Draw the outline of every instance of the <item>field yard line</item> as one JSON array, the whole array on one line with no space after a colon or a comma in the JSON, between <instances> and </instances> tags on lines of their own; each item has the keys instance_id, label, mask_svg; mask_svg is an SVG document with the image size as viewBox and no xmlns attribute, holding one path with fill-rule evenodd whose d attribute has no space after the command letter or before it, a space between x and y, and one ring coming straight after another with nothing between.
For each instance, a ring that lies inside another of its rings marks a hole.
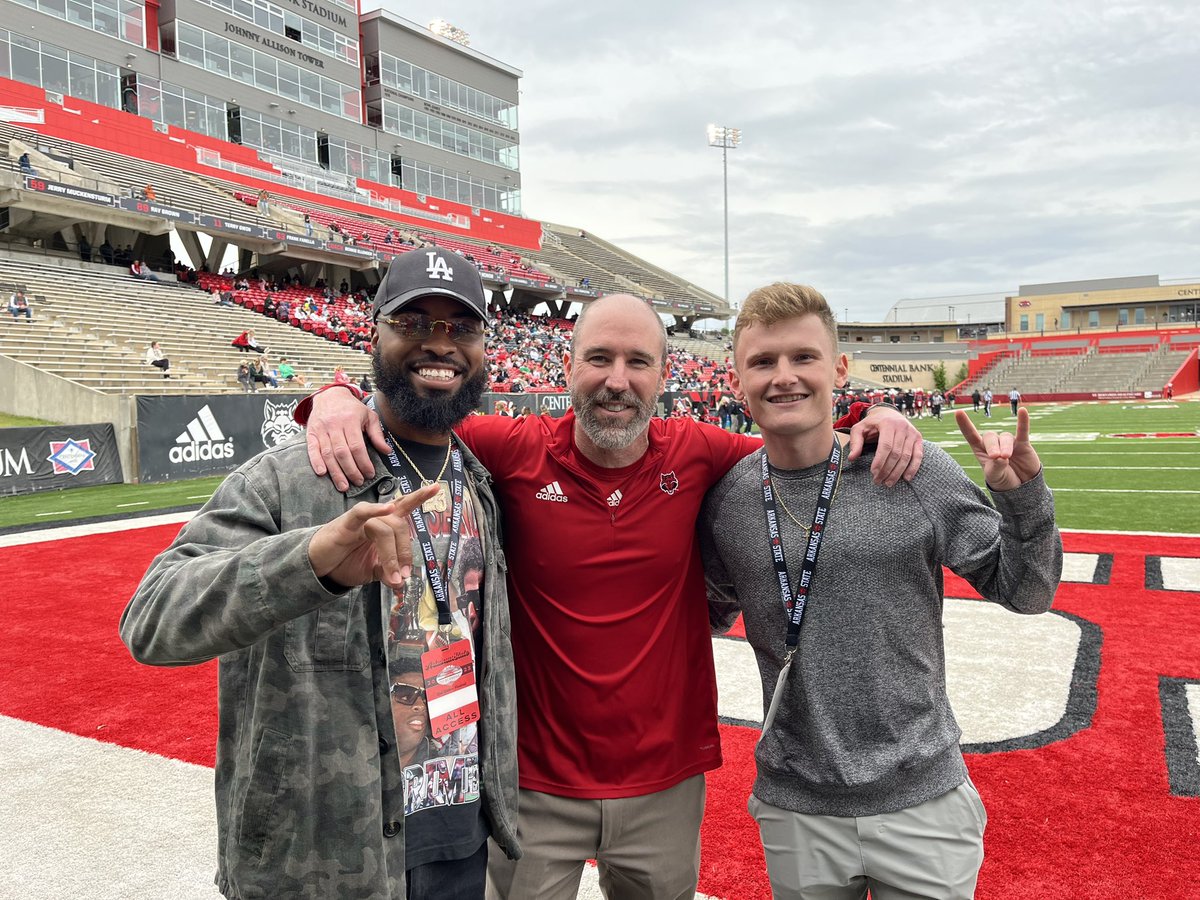
<instances>
[{"instance_id":1,"label":"field yard line","mask_svg":"<svg viewBox=\"0 0 1200 900\"><path fill-rule=\"evenodd\" d=\"M1109 493L1129 493L1142 494L1146 493L1167 494L1200 494L1200 490L1176 490L1154 489L1105 489L1063 488L1057 488L1050 486L1051 492L1086 492Z\"/></svg>"},{"instance_id":2,"label":"field yard line","mask_svg":"<svg viewBox=\"0 0 1200 900\"><path fill-rule=\"evenodd\" d=\"M1196 471L1197 466L1067 466L1055 464L1052 467L1053 471L1068 470L1118 470L1125 471L1130 470L1173 471Z\"/></svg>"},{"instance_id":3,"label":"field yard line","mask_svg":"<svg viewBox=\"0 0 1200 900\"><path fill-rule=\"evenodd\" d=\"M1174 538L1178 537L1191 538L1197 537L1196 533L1180 532L1164 532L1130 531L1091 529L1065 529L1060 529L1062 534L1109 535L1151 537L1163 537Z\"/></svg>"},{"instance_id":4,"label":"field yard line","mask_svg":"<svg viewBox=\"0 0 1200 900\"><path fill-rule=\"evenodd\" d=\"M183 512L125 519L80 525L71 525L33 530L0 535L0 547L18 546L45 541L50 541L96 534L139 529L167 524L184 523L196 515L195 511Z\"/></svg>"},{"instance_id":5,"label":"field yard line","mask_svg":"<svg viewBox=\"0 0 1200 900\"><path fill-rule=\"evenodd\" d=\"M1115 450L1124 456L1188 456L1200 453L1200 445L1193 449L1183 450ZM1114 450L1055 450L1055 456L1112 456ZM1035 447L1041 442L1036 438L1031 438ZM959 445L965 448L966 443L959 441Z\"/></svg>"}]
</instances>

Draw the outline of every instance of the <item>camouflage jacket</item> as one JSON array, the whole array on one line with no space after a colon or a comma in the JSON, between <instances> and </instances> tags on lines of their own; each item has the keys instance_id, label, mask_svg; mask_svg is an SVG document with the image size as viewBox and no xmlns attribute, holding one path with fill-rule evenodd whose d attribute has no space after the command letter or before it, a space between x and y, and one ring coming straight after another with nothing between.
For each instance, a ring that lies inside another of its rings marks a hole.
<instances>
[{"instance_id":1,"label":"camouflage jacket","mask_svg":"<svg viewBox=\"0 0 1200 900\"><path fill-rule=\"evenodd\" d=\"M373 456L376 476L342 495L328 479L313 476L302 440L264 451L228 477L201 511L151 565L121 618L120 635L138 662L169 667L219 659L219 729L216 770L219 859L216 884L228 898L311 898L315 900L403 900L406 894L403 789L388 692L379 583L332 594L309 566L307 547L317 529L359 502L374 502L396 488L384 462ZM483 802L493 837L510 856L519 856L516 834L517 779L515 686L499 514L487 471L464 446L464 463L479 518L485 556L482 648L478 662L482 721L480 760Z\"/></svg>"}]
</instances>

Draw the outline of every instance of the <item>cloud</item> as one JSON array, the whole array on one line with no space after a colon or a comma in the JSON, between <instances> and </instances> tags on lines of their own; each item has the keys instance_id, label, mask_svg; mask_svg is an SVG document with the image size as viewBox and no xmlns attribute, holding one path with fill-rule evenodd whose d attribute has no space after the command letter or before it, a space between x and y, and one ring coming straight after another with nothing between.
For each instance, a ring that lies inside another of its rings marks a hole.
<instances>
[{"instance_id":1,"label":"cloud","mask_svg":"<svg viewBox=\"0 0 1200 900\"><path fill-rule=\"evenodd\" d=\"M744 129L743 145L728 154L731 290L735 298L776 277L810 281L858 319L880 319L899 298L1011 290L1021 283L1139 274L1193 276L1200 196L1197 65L1192 36L1200 29L1200 5L1184 0L1151 3L1029 0L975 5L939 0L918 4L849 0L834 5L755 2L736 7L710 0L568 6L538 1L525 4L413 3L395 11L419 22L439 15L470 31L476 49L523 69L521 113L523 199L527 215L585 228L717 294L724 290L721 151L706 146L704 127L710 120Z\"/></svg>"}]
</instances>

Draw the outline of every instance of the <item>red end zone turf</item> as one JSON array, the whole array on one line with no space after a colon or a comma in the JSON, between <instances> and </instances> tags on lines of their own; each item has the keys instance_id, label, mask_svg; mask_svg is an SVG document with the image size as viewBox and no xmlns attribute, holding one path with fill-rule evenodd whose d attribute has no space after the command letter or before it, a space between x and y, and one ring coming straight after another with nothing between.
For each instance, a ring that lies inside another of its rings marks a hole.
<instances>
[{"instance_id":1,"label":"red end zone turf","mask_svg":"<svg viewBox=\"0 0 1200 900\"><path fill-rule=\"evenodd\" d=\"M1042 900L1046 898L1181 898L1191 895L1200 872L1200 781L1191 782L1198 765L1168 773L1161 678L1200 683L1200 584L1185 591L1147 588L1147 560L1159 557L1200 558L1200 539L1073 534L1064 537L1068 552L1112 555L1103 584L1063 583L1054 608L1097 624L1101 639L1096 709L1089 725L1065 738L1034 749L969 754L967 763L988 807L987 852L977 894L983 900ZM0 714L186 761L212 765L216 727L215 664L179 669L155 669L133 663L116 635L117 620L150 559L171 540L179 526L173 525L0 549L0 563L8 576L0 588ZM725 767L711 774L703 840L701 891L728 900L769 896L757 831L744 806L753 778L753 729L722 725ZM962 581L947 575L948 596L975 597ZM1190 719L1175 734L1196 734Z\"/></svg>"}]
</instances>

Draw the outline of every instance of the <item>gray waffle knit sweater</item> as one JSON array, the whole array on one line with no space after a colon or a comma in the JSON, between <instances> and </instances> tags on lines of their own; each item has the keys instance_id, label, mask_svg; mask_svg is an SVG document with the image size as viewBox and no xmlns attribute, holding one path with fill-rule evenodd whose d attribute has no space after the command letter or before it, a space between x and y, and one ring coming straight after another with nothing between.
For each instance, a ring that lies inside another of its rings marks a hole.
<instances>
[{"instance_id":1,"label":"gray waffle knit sweater","mask_svg":"<svg viewBox=\"0 0 1200 900\"><path fill-rule=\"evenodd\" d=\"M951 790L967 776L958 740L962 737L947 697L942 629L943 565L967 580L984 597L1022 614L1049 610L1061 574L1062 550L1051 494L1040 474L1017 489L993 495L995 508L947 453L926 441L923 462L914 480L889 489L871 483L869 454L845 464L829 517L801 630L799 646L774 724L757 746L754 794L771 805L807 814L859 816L902 810ZM759 453L741 460L708 494L700 525L714 631L727 631L740 611L760 670L765 710L782 666L787 620L769 550L761 490ZM799 521L809 526L826 464L799 470L771 470L776 491ZM807 536L779 509L789 574L796 585Z\"/></svg>"}]
</instances>

